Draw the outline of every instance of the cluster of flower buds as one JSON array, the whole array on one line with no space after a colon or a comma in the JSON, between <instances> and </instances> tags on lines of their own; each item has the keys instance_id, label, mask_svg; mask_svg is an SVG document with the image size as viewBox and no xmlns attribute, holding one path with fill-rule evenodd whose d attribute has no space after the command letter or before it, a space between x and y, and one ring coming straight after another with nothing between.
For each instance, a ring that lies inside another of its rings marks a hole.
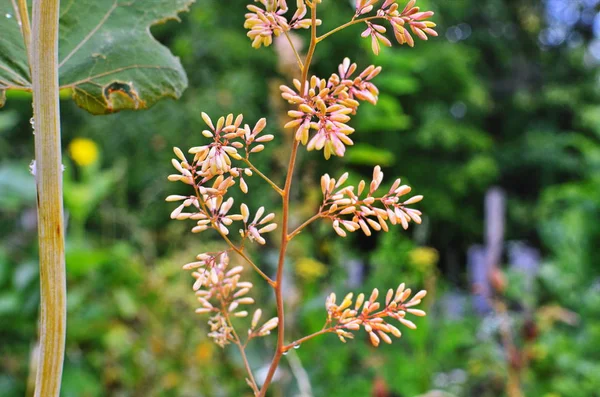
<instances>
[{"instance_id":1,"label":"cluster of flower buds","mask_svg":"<svg viewBox=\"0 0 600 397\"><path fill-rule=\"evenodd\" d=\"M380 73L381 68L372 65L367 68L358 76L352 77L358 67L346 57L339 67L339 74L332 74L330 78L326 80L314 76L310 79L310 83L303 87L299 80L293 80L294 89L284 85L280 86L282 97L298 109L287 112L292 119L284 128L294 128L296 139L307 146L307 150L324 150L325 159L329 159L331 155L343 156L347 145L353 145L353 141L347 136L353 133L354 129L345 124L350 120L350 114L355 114L361 100L376 104L379 92L376 86L370 81ZM311 129L317 131L309 141Z\"/></svg>"},{"instance_id":2,"label":"cluster of flower buds","mask_svg":"<svg viewBox=\"0 0 600 397\"><path fill-rule=\"evenodd\" d=\"M172 163L178 174L169 175L169 180L182 182L194 186L194 195L172 195L167 197L166 201L181 203L171 212L171 218L178 220L193 220L197 223L192 229L192 233L199 233L209 229L215 229L231 244L231 250L197 255L197 261L186 264L184 269L193 271L195 281L193 289L201 306L195 311L200 314L208 313L213 314L209 321L210 331L209 335L221 348L237 338L230 322L230 317L247 317L248 311L240 309L245 305L253 304L254 300L246 295L253 286L250 282L240 281L240 274L243 270L243 266L229 267L229 251L238 249L225 236L229 235L229 227L235 222L243 222L244 226L240 231L243 240L255 241L260 244L267 243L263 235L276 229L277 224L272 222L275 217L272 213L265 215L264 207L259 208L251 222L250 212L246 204L241 204L239 214L231 213L234 205L234 199L226 196L229 189L239 180L241 191L245 193L249 190L242 176L252 176L251 164L248 159L251 153L257 153L264 149L263 143L273 140L273 135L260 135L266 125L266 119L260 119L252 129L248 124L242 127L243 115L220 117L215 124L208 115L202 112L202 117L209 128L201 132L204 137L213 140L209 144L190 148L189 152L194 156L190 162L179 148L173 148L177 159L172 159ZM272 319L257 329L254 323L259 320L255 312L251 336L264 336L277 326L277 321ZM231 160L242 160L250 167L234 167Z\"/></svg>"},{"instance_id":3,"label":"cluster of flower buds","mask_svg":"<svg viewBox=\"0 0 600 397\"><path fill-rule=\"evenodd\" d=\"M266 126L266 119L260 119L252 129L247 124L242 127L243 115L238 115L234 120L234 115L230 114L226 117L220 117L215 125L207 114L202 113L202 117L209 128L202 131L203 136L213 140L209 144L190 148L188 152L194 155L193 159L190 163L180 148L173 148L176 158L172 160L173 167L180 173L169 175L169 181L180 181L190 185L196 185L202 193L206 193L206 184L216 177L221 177L217 183L213 183L212 194L218 194L235 184L235 180L239 178L240 188L244 193L248 193L248 187L244 179L244 175L249 177L253 175L252 169L248 167L236 167L232 166L232 160L248 160L251 153L257 153L264 150L264 143L273 140L274 136L269 134L259 136ZM216 184L221 189L215 189ZM240 154L241 149L246 153Z\"/></svg>"},{"instance_id":4,"label":"cluster of flower buds","mask_svg":"<svg viewBox=\"0 0 600 397\"><path fill-rule=\"evenodd\" d=\"M333 292L326 300L326 309L328 314L327 325L332 325L331 332L336 332L339 338L343 342L354 337L353 331L358 331L362 326L369 335L371 343L377 348L381 340L388 344L392 343L390 336L401 337L401 331L393 325L387 322L385 318L392 318L411 329L416 329L416 325L405 317L407 313L417 316L425 316L426 312L412 308L421 303L421 299L426 295L426 291L422 290L417 293L409 300L408 299L412 293L410 289L405 289L404 282L395 290L390 288L386 295L384 308L377 300L380 292L375 288L367 301L361 292L353 302L353 293L348 294L338 306L336 302L336 296Z\"/></svg>"},{"instance_id":5,"label":"cluster of flower buds","mask_svg":"<svg viewBox=\"0 0 600 397\"><path fill-rule=\"evenodd\" d=\"M401 180L397 179L383 196L378 197L374 194L379 188L383 179L383 173L380 167L376 166L373 173L373 178L366 191L366 181L361 180L357 187L351 186L342 186L348 178L348 173L344 173L338 180L332 178L326 173L321 179L321 188L324 196L324 200L321 209L322 216L332 220L334 229L338 235L345 237L347 232L353 232L361 229L367 236L371 236L371 229L389 231L387 220L393 225L400 223L406 230L411 220L419 224L421 223L420 211L406 207L422 200L423 196L419 195L401 201L401 197L409 193L412 189L406 185L401 185ZM361 198L365 192L366 196Z\"/></svg>"},{"instance_id":6,"label":"cluster of flower buds","mask_svg":"<svg viewBox=\"0 0 600 397\"><path fill-rule=\"evenodd\" d=\"M233 114L219 118L215 126L207 114L201 114L209 129L202 131L204 136L213 140L210 144L191 148L189 152L195 156L190 163L179 148L173 148L177 159L172 159L173 166L180 173L168 176L170 181L180 181L194 186L195 194L191 196L173 195L168 196L166 202L182 202L171 214L171 219L182 220L190 219L196 221L196 226L192 227L192 232L199 233L208 229L216 229L223 235L229 235L229 226L235 221L243 221L245 226L241 231L242 236L262 244L267 241L260 235L274 230L277 225L269 222L275 217L272 213L261 219L265 208L260 208L254 221L248 224L249 212L247 205L241 204L241 214L229 214L234 202L233 198L225 198L229 189L239 180L240 188L245 194L249 191L243 175L252 176L252 169L247 167L232 167L231 159L239 160L243 158L238 151L244 149L246 161L252 153L257 153L264 149L263 143L273 140L273 134L259 135L266 127L266 119L260 119L252 130L249 125L241 126L243 115L234 118Z\"/></svg>"},{"instance_id":7,"label":"cluster of flower buds","mask_svg":"<svg viewBox=\"0 0 600 397\"><path fill-rule=\"evenodd\" d=\"M433 22L425 20L434 15L433 11L426 11L422 12L419 7L415 6L417 0L410 0L401 12L397 0L386 0L376 12L376 16L388 21L392 27L395 37L399 44L407 44L412 47L414 46L414 40L407 27L421 40L428 40L428 36L439 36L433 28L437 25ZM387 29L383 26L370 21L364 21L367 26L366 30L362 32L362 37L370 37L371 39L373 52L378 55L380 51L380 44L391 47L391 41L384 35ZM381 0L357 0L355 18L365 15L373 11L375 7Z\"/></svg>"},{"instance_id":8,"label":"cluster of flower buds","mask_svg":"<svg viewBox=\"0 0 600 397\"><path fill-rule=\"evenodd\" d=\"M247 296L253 286L252 283L239 280L244 269L241 265L229 268L229 256L227 251L212 253L204 253L197 256L197 260L182 266L186 270L192 270L192 274L196 281L193 287L201 307L195 310L199 314L214 314L209 320L210 331L209 335L221 348L232 341L234 333L228 318L233 317L240 318L248 316L248 311L242 309L244 305L254 304L254 299ZM252 321L252 336L267 336L271 330L277 326L277 321L270 320L256 330L256 324L259 320L261 311L257 308Z\"/></svg>"},{"instance_id":9,"label":"cluster of flower buds","mask_svg":"<svg viewBox=\"0 0 600 397\"><path fill-rule=\"evenodd\" d=\"M257 211L253 220L249 223L250 212L246 204L242 203L240 207L240 214L228 214L234 203L234 199L230 197L226 201L222 194L211 194L212 190L220 191L218 186L214 188L209 188L207 193L201 194L203 203L202 204L197 196L190 196L172 195L167 197L166 201L172 202L179 201L183 201L171 214L171 219L182 220L190 219L196 221L196 225L192 229L192 233L199 233L211 228L216 230L220 233L225 236L229 234L229 226L235 221L243 221L245 227L239 231L242 237L251 241L255 241L264 246L266 242L262 234L269 233L277 228L277 224L270 222L276 217L272 212L263 217L265 211L264 207L260 207ZM223 183L227 180L223 179Z\"/></svg>"},{"instance_id":10,"label":"cluster of flower buds","mask_svg":"<svg viewBox=\"0 0 600 397\"><path fill-rule=\"evenodd\" d=\"M262 4L263 8L253 5L246 6L250 12L245 15L246 20L244 26L249 31L247 35L252 41L252 47L258 48L271 45L273 40L273 36L278 37L282 33L287 32L293 29L308 29L311 25L311 18L305 18L307 11L306 0L296 0L297 10L289 21L284 15L288 12L287 0L254 0ZM317 20L317 25L321 24L321 20Z\"/></svg>"},{"instance_id":11,"label":"cluster of flower buds","mask_svg":"<svg viewBox=\"0 0 600 397\"><path fill-rule=\"evenodd\" d=\"M269 335L273 329L274 329L278 326L279 320L276 316L266 321L262 326L258 327L258 325L262 315L262 309L257 309L254 313L252 319L251 325L248 331L248 335L249 339L256 337L261 337Z\"/></svg>"},{"instance_id":12,"label":"cluster of flower buds","mask_svg":"<svg viewBox=\"0 0 600 397\"><path fill-rule=\"evenodd\" d=\"M246 317L249 313L245 310L240 310L243 305L253 304L254 300L247 296L253 286L251 282L240 281L243 266L229 267L229 254L225 251L214 253L205 253L197 256L197 261L186 264L182 267L187 270L193 270L192 276L196 279L193 287L201 307L195 310L198 314L214 313L209 322L211 329L209 336L220 346L228 344L232 337L232 330L227 318L231 316L236 317Z\"/></svg>"},{"instance_id":13,"label":"cluster of flower buds","mask_svg":"<svg viewBox=\"0 0 600 397\"><path fill-rule=\"evenodd\" d=\"M270 232L277 228L277 224L270 222L275 218L275 214L271 213L263 217L265 210L264 206L258 209L252 222L248 223L250 215L248 208L244 203L241 206L242 219L245 225L245 228L239 231L243 238L247 238L251 241L255 241L264 246L266 242L262 234Z\"/></svg>"}]
</instances>

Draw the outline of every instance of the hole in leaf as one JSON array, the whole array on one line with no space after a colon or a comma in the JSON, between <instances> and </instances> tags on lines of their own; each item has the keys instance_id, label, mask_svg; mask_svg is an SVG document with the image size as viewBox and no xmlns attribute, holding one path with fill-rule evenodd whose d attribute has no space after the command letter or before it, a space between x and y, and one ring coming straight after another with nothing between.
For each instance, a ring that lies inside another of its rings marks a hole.
<instances>
[{"instance_id":1,"label":"hole in leaf","mask_svg":"<svg viewBox=\"0 0 600 397\"><path fill-rule=\"evenodd\" d=\"M116 111L124 109L132 109L136 110L146 107L146 103L142 100L140 98L137 92L131 83L114 82L104 87L103 91L103 95L106 101L108 111Z\"/></svg>"}]
</instances>

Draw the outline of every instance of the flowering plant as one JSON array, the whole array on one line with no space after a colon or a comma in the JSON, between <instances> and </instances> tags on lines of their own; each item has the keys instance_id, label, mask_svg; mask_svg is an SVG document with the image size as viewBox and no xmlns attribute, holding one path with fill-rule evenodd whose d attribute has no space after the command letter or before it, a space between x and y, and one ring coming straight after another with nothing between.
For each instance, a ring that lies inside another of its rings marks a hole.
<instances>
[{"instance_id":1,"label":"flowering plant","mask_svg":"<svg viewBox=\"0 0 600 397\"><path fill-rule=\"evenodd\" d=\"M421 223L421 212L411 207L423 199L420 195L408 196L412 189L397 178L386 192L379 192L384 176L380 166L375 166L371 182L361 181L357 186L347 185L348 172L335 179L326 174L320 179L323 201L315 215L294 229L290 228L290 194L298 150L304 145L308 151L322 150L325 158L345 155L346 146L354 144L350 136L355 131L349 124L362 101L377 104L378 90L373 81L381 71L381 67L369 66L357 75L358 66L346 57L339 66L338 71L326 79L308 75L316 46L329 36L351 25L364 23L363 37L370 37L373 53L380 53L380 44L392 46L382 22L389 24L399 44L415 45L412 34L423 40L436 35L434 23L427 20L434 12L422 12L413 0L401 8L396 0L357 0L354 15L349 22L319 36L316 29L322 23L317 17L317 9L322 0L297 0L295 14L287 19L288 5L286 0L256 0L257 5L249 5L245 24L253 47L269 46L277 36L284 34L293 50L302 78L294 80L290 86L281 86L281 96L292 106L285 129L293 129L294 135L285 182L282 188L253 165L251 158L263 150L266 144L275 138L272 134L262 134L267 120L261 119L252 126L243 123L243 116L230 114L215 121L203 112L202 117L208 128L201 133L210 142L188 149L189 157L179 148L174 148L175 156L171 163L178 172L168 177L170 181L183 182L191 187L190 195L170 195L166 201L180 203L170 215L175 220L194 220L193 234L213 229L228 245L222 251L202 253L183 267L191 271L195 281L193 287L200 305L196 312L209 315L210 337L221 347L231 344L238 346L248 374L247 382L256 396L265 396L283 354L302 343L321 334L335 333L343 343L362 328L367 332L373 345L393 342L390 336L401 337L401 331L387 320L392 319L413 330L416 326L406 315L424 316L425 312L414 308L426 294L424 290L414 294L402 284L386 293L384 303L378 302L379 290L373 290L368 300L363 293L355 298L351 292L338 304L333 293L325 301L327 316L322 330L286 345L282 283L284 260L288 244L311 223L320 219L330 220L334 231L341 236L360 231L367 235L400 223L405 230L411 222ZM240 256L274 289L278 315L262 322L262 309L254 309L249 329L244 334L237 332L233 320L249 316L248 307L256 302L249 295L254 284L243 280L244 266L229 267L231 254ZM243 193L249 193L245 179L258 174L282 199L282 217L275 223L276 215L261 207L253 213L245 203L236 206L228 191L237 184ZM265 379L260 384L256 381L245 353L246 346L253 339L266 336L277 330L277 347ZM269 234L279 227L282 232L277 270L274 277L269 276L248 256L247 245L254 243L264 245ZM310 29L310 44L306 56L302 58L289 34L297 29ZM234 223L239 226L240 237L236 242L229 232Z\"/></svg>"}]
</instances>

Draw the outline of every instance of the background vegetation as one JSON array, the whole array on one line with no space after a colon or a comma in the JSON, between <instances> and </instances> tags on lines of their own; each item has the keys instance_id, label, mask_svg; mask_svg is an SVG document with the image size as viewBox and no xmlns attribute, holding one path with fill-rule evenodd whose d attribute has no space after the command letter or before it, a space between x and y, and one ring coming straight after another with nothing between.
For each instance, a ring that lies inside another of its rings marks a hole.
<instances>
[{"instance_id":1,"label":"background vegetation","mask_svg":"<svg viewBox=\"0 0 600 397\"><path fill-rule=\"evenodd\" d=\"M367 175L377 162L389 176L398 175L427 197L420 207L426 215L424 224L409 231L338 239L328 225L314 226L291 246L286 277L289 320L300 336L319 329L323 322L325 293L393 287L401 281L430 290L428 316L393 345L373 349L365 338L342 345L332 334L307 343L284 359L273 396L376 396L519 396L600 396L600 233L600 22L598 0L419 0L435 11L440 37L410 48L387 49L374 58L356 26L332 37L317 50L315 74L328 76L346 55L363 66L374 63L387 70L376 80L381 91L379 107L363 106L355 122L357 143L344 158L325 163L319 154L301 156L295 222L309 217L319 201L318 179L321 173ZM164 101L148 111L93 118L68 100L62 103L64 146L71 159L65 174L65 199L68 215L67 261L69 322L63 396L248 396L234 349L224 351L207 341L205 319L196 315L190 276L180 266L218 241L190 235L182 222L169 222L170 207L163 199L177 188L167 182L172 146L190 147L202 140L200 111L213 115L242 112L249 121L266 115L277 138L260 165L278 178L287 155L289 132L281 130L286 110L276 88L294 75L287 52L277 47L253 51L242 27L246 0L199 0L182 22L153 27L153 33L180 57L191 82L181 101ZM26 167L33 157L30 96L11 94L0 114L0 386L2 396L21 396L28 392L29 358L35 347L39 293L36 257L35 184ZM502 267L492 280L481 276L486 229L484 199L492 187L499 187L506 198ZM321 13L326 25L333 27L346 21L353 12L347 1L324 1ZM259 374L270 358L273 346L256 344L249 352ZM255 253L267 269L273 269L274 252L268 248ZM250 204L276 205L277 196L249 195ZM261 300L273 301L268 288Z\"/></svg>"}]
</instances>

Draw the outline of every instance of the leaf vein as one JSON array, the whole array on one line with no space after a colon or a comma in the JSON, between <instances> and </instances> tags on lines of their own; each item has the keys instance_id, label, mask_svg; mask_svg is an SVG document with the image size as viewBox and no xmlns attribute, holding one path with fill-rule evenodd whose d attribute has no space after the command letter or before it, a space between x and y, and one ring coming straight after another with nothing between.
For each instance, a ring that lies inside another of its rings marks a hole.
<instances>
[{"instance_id":1,"label":"leaf vein","mask_svg":"<svg viewBox=\"0 0 600 397\"><path fill-rule=\"evenodd\" d=\"M16 76L17 79L14 80L14 84L15 83L19 84L24 87L28 87L30 83L27 80L23 79L20 75L9 68L6 67L0 64L0 69L2 69L10 73L15 76Z\"/></svg>"},{"instance_id":2,"label":"leaf vein","mask_svg":"<svg viewBox=\"0 0 600 397\"><path fill-rule=\"evenodd\" d=\"M88 34L59 64L59 68L63 66L76 52L88 42L91 38L102 26L108 19L114 11L118 6L117 0L114 0L113 4L107 12L102 18L99 22Z\"/></svg>"},{"instance_id":3,"label":"leaf vein","mask_svg":"<svg viewBox=\"0 0 600 397\"><path fill-rule=\"evenodd\" d=\"M95 79L117 73L127 70L134 69L155 69L162 70L160 69L171 70L177 72L177 69L172 67L168 67L152 65L132 65L124 67L118 68L114 70L98 74L63 86L60 88L72 88L78 85L86 83L93 83L92 80Z\"/></svg>"}]
</instances>

